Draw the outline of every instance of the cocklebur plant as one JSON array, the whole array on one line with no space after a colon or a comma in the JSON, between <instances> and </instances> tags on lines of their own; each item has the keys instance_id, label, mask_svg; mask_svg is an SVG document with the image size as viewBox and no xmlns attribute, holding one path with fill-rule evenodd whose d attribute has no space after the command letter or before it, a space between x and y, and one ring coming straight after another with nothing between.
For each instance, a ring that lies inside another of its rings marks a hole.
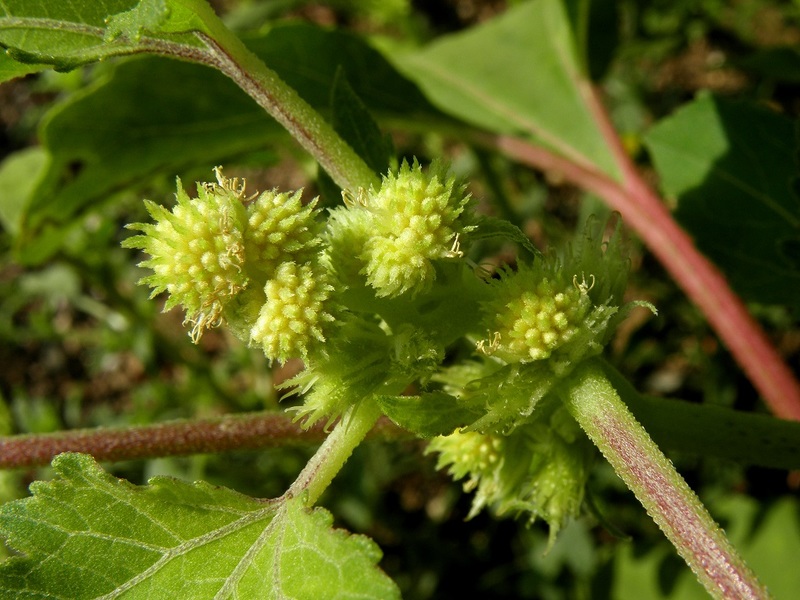
<instances>
[{"instance_id":1,"label":"cocklebur plant","mask_svg":"<svg viewBox=\"0 0 800 600\"><path fill-rule=\"evenodd\" d=\"M420 436L433 438L428 450L439 453L438 464L475 493L471 517L485 507L544 521L550 526L550 544L567 521L579 515L593 455L592 439L648 507L659 501L634 469L626 479L624 466L664 459L622 406L597 359L619 322L637 305L655 311L647 302L622 303L629 267L618 223L604 236L605 227L591 220L574 245L488 276L466 256L472 231L480 231L481 222L471 213L465 189L436 162L428 171L415 162L385 176L381 188L362 189L325 218L290 195L271 192L253 202L217 168L217 184L199 184L197 198L188 201L179 185L178 203L173 213L150 208L157 225L136 224L145 233L125 243L152 254L142 265L159 268L156 274L142 279L157 291L170 290L169 275L180 274L179 298L166 302L167 309L187 298L186 310L215 306L214 326L230 320L243 341L262 349L270 360L304 359L306 370L286 384L304 395L305 402L293 411L308 426L322 420L329 427L341 420L286 494L315 502L381 413ZM709 584L721 589L740 584L745 570L684 483L670 468L663 477L672 479L681 519L697 520L712 533L706 542L719 549L728 568ZM228 213L250 215L236 230L236 255L243 256L231 270L230 249L220 245L217 257L209 256L208 244L195 251L192 237L202 230L193 219L202 214L214 214L213 232L230 224ZM193 289L191 274L210 265L236 275L236 287L211 286L201 277ZM460 337L474 342L474 356L466 362L445 365L446 348ZM696 556L681 546L682 524L653 515L690 563ZM621 447L606 442L614 430L629 438ZM442 301L454 289L453 282L461 282L457 304ZM412 383L419 389L416 395L401 394ZM178 220L184 213L191 219L186 226ZM601 403L592 398L600 390Z\"/></svg>"},{"instance_id":2,"label":"cocklebur plant","mask_svg":"<svg viewBox=\"0 0 800 600\"><path fill-rule=\"evenodd\" d=\"M34 498L4 510L9 542L30 557L9 562L16 591L41 588L52 597L53 580L84 597L115 597L128 591L194 589L197 597L263 597L265 573L280 573L292 559L303 575L275 583L267 595L318 598L338 572L341 597L394 597L397 590L382 579L370 593L352 590L350 556L361 558L359 574L373 571L380 552L360 538L343 544L319 510L308 511L382 413L420 437L430 438L441 463L476 492L473 513L485 507L547 521L552 535L579 511L594 442L712 593L719 597L766 597L764 591L686 485L621 402L612 371L599 355L630 306L621 304L627 268L621 246L590 227L572 250L517 264L487 279L470 256L472 241L494 234L519 242L525 235L474 216L462 187L438 164L426 170L414 162L379 176L364 160L370 150L356 146L366 126L344 138L227 29L204 1L144 0L90 10L91 23L71 5L44 19L41 6L11 1L3 18L10 33L2 39L22 60L54 62L62 68L116 54L156 52L211 66L225 73L291 132L344 192L345 205L321 214L313 202L303 207L296 191L247 196L244 185L217 172L217 183L201 184L193 200L180 188L173 212L148 204L156 223L136 225L142 233L125 244L149 253L147 284L170 295L166 307L184 305L193 340L210 327L226 325L240 340L265 352L271 362L301 357L307 368L293 383L306 400L295 412L305 425L323 421L331 432L283 497L260 503L206 485L185 486L159 479L142 489L131 490L82 458L65 457L54 462L61 479L34 487ZM91 503L77 498L69 531L44 550L31 543L30 523L43 523L60 533L64 528L61 494L92 495ZM92 544L93 556L122 555L131 559L124 569L81 569L84 544ZM558 22L560 3L535 1L528 6L548 11L543 18L519 20L539 24ZM52 56L53 47L74 34L80 38L75 55ZM557 47L570 81L581 71L565 44ZM36 577L59 562L77 568L53 578ZM606 191L623 185L595 177L591 180ZM463 356L464 339L473 346L470 358L458 361L448 357ZM367 113L349 106L358 121L370 123ZM581 98L597 101L580 80ZM102 504L123 510L98 511L85 509ZM130 514L145 515L129 527Z\"/></svg>"}]
</instances>

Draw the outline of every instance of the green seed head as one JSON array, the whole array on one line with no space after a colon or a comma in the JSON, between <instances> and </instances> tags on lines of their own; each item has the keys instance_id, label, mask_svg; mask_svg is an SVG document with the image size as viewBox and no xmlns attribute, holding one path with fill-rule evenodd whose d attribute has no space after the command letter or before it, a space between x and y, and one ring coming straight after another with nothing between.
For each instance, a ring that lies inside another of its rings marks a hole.
<instances>
[{"instance_id":1,"label":"green seed head","mask_svg":"<svg viewBox=\"0 0 800 600\"><path fill-rule=\"evenodd\" d=\"M504 277L497 285L494 297L484 305L485 322L494 336L480 347L487 353L496 353L503 358L512 361L527 362L549 358L553 351L572 339L579 330L592 305L584 287L566 282L556 275L543 276L539 270L521 267L519 272Z\"/></svg>"},{"instance_id":2,"label":"green seed head","mask_svg":"<svg viewBox=\"0 0 800 600\"><path fill-rule=\"evenodd\" d=\"M448 472L455 479L467 478L464 491L475 491L470 518L487 506L492 506L499 515L509 512L527 514L530 521L540 518L550 525L550 545L554 540L557 533L567 520L578 515L582 503L589 466L593 456L591 444L564 408L555 403L537 412L534 420L515 429L507 435L481 433L472 431L460 432L436 438L430 443L429 450L440 453L437 468L449 467Z\"/></svg>"},{"instance_id":3,"label":"green seed head","mask_svg":"<svg viewBox=\"0 0 800 600\"><path fill-rule=\"evenodd\" d=\"M318 212L314 210L316 199L304 207L301 202L301 190L292 194L269 191L263 193L254 201L247 206L247 227L245 237L245 248L248 266L252 273L259 272L258 280L269 279L282 262L293 261L299 263L306 262L312 258L321 243L319 236L319 226L315 218Z\"/></svg>"},{"instance_id":4,"label":"green seed head","mask_svg":"<svg viewBox=\"0 0 800 600\"><path fill-rule=\"evenodd\" d=\"M152 256L139 265L150 268L155 272L139 281L153 287L153 295L166 291L170 294L165 305L165 310L181 304L186 312L186 320L192 325L191 336L196 342L205 329L219 324L225 306L248 285L248 280L243 268L245 255L243 234L246 220L245 210L236 193L218 186L199 185L197 198L189 198L178 179L176 197L178 202L171 212L159 205L146 201L147 210L155 220L154 224L133 224L129 226L144 232L123 242L125 247L139 248Z\"/></svg>"},{"instance_id":5,"label":"green seed head","mask_svg":"<svg viewBox=\"0 0 800 600\"><path fill-rule=\"evenodd\" d=\"M504 436L474 432L457 432L446 436L441 436L433 439L428 450L438 452L437 470L448 466L448 473L456 480L469 476L468 480L464 483L464 491L471 491L480 485L483 489L479 494L482 500L477 507L473 506L470 516L476 514L486 502L491 501L494 493L488 493L490 488L494 489L496 485L495 474L499 472L502 465L504 446Z\"/></svg>"},{"instance_id":6,"label":"green seed head","mask_svg":"<svg viewBox=\"0 0 800 600\"><path fill-rule=\"evenodd\" d=\"M250 332L251 343L262 347L269 360L285 361L297 357L306 358L311 347L316 343L325 341L324 328L335 319L331 313L333 303L330 299L333 288L328 282L327 272L310 264L299 265L294 262L284 262L279 265L272 278L267 281L264 289L266 300Z\"/></svg>"},{"instance_id":7,"label":"green seed head","mask_svg":"<svg viewBox=\"0 0 800 600\"><path fill-rule=\"evenodd\" d=\"M405 161L399 171L386 176L379 191L371 190L361 205L356 204L355 209L369 211L369 235L360 254L368 284L375 288L378 296L394 297L407 292L417 293L429 287L436 276L431 260L459 257L458 236L471 228L463 226L462 217L469 200L463 185L458 185L454 177L448 176L442 163L434 163L425 173L417 162L411 167Z\"/></svg>"}]
</instances>

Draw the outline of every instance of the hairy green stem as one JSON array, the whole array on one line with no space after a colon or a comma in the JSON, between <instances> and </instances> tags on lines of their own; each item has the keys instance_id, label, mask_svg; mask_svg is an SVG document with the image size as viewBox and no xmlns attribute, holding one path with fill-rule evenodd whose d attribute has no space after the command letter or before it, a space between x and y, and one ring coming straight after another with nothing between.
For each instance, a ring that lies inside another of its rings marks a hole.
<instances>
[{"instance_id":1,"label":"hairy green stem","mask_svg":"<svg viewBox=\"0 0 800 600\"><path fill-rule=\"evenodd\" d=\"M355 193L361 188L377 187L380 182L377 176L355 152L322 117L273 71L266 66L234 33L227 28L206 3L193 2L201 11L200 16L209 33L197 32L197 36L206 44L213 59L210 63L229 77L274 118L309 152L341 188Z\"/></svg>"},{"instance_id":2,"label":"hairy green stem","mask_svg":"<svg viewBox=\"0 0 800 600\"><path fill-rule=\"evenodd\" d=\"M353 451L363 440L381 415L380 408L372 398L365 398L350 409L338 423L286 492L290 497L306 493L306 500L309 506L316 502L351 455Z\"/></svg>"},{"instance_id":3,"label":"hairy green stem","mask_svg":"<svg viewBox=\"0 0 800 600\"><path fill-rule=\"evenodd\" d=\"M714 521L700 501L621 400L598 360L590 360L579 366L559 392L568 409L675 547L711 595L719 599L765 599L770 595L737 553L721 529Z\"/></svg>"}]
</instances>

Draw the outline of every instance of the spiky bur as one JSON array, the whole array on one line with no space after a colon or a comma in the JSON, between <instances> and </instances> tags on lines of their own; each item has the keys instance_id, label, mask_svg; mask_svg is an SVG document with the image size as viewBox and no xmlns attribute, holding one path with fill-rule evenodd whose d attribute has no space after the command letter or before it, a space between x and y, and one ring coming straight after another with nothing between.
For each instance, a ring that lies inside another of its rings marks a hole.
<instances>
[{"instance_id":1,"label":"spiky bur","mask_svg":"<svg viewBox=\"0 0 800 600\"><path fill-rule=\"evenodd\" d=\"M376 322L350 315L342 316L335 336L323 347L317 346L313 348L305 371L281 385L282 389L292 389L294 393L304 393L304 404L291 409L302 422L304 427L309 427L324 418L327 426L344 413L349 407L370 396L386 385L390 378L391 340Z\"/></svg>"},{"instance_id":2,"label":"spiky bur","mask_svg":"<svg viewBox=\"0 0 800 600\"><path fill-rule=\"evenodd\" d=\"M433 260L461 257L460 236L474 228L467 223L469 215L465 214L469 201L463 185L457 183L455 177L447 175L445 165L435 162L425 172L415 160L412 166L404 161L399 170L386 175L379 190L372 189L348 200L348 206L333 212L329 229L333 254L344 263L338 270L346 275L358 269L358 273L366 277L367 284L374 288L378 297L394 297L407 293L416 294L429 288L436 277Z\"/></svg>"},{"instance_id":3,"label":"spiky bur","mask_svg":"<svg viewBox=\"0 0 800 600\"><path fill-rule=\"evenodd\" d=\"M279 193L273 190L261 194L247 206L247 232L245 247L249 268L265 279L271 278L281 263L291 261L302 264L313 259L322 242L320 235L320 226L317 220L316 199L304 206L301 201L301 190L293 193Z\"/></svg>"},{"instance_id":4,"label":"spiky bur","mask_svg":"<svg viewBox=\"0 0 800 600\"><path fill-rule=\"evenodd\" d=\"M152 257L139 265L153 269L153 274L143 277L139 282L153 287L152 296L165 291L169 294L165 306L166 311L179 304L186 310L186 321L191 324L191 338L197 341L205 329L219 324L227 304L249 284L244 268L245 248L246 209L235 194L214 186L198 185L196 198L189 198L178 179L175 206L171 212L159 205L146 200L146 208L156 223L135 223L128 227L142 231L142 235L133 236L122 243L124 247L141 249Z\"/></svg>"},{"instance_id":5,"label":"spiky bur","mask_svg":"<svg viewBox=\"0 0 800 600\"><path fill-rule=\"evenodd\" d=\"M494 296L483 305L483 324L490 335L478 343L478 350L511 363L518 362L525 363L547 359L551 371L561 376L581 360L599 353L608 341L616 326L632 307L639 305L652 306L645 303L632 303L620 309L628 272L628 262L617 230L604 244L601 230L591 221L579 241L562 256L550 255L532 265L521 264L516 272L506 271L493 284Z\"/></svg>"},{"instance_id":6,"label":"spiky bur","mask_svg":"<svg viewBox=\"0 0 800 600\"><path fill-rule=\"evenodd\" d=\"M250 342L262 348L266 356L271 360L285 361L295 357L307 358L310 347L326 340L323 330L326 325L335 321L333 303L329 301L334 288L327 282L327 272L317 265L282 262L264 287L265 301L250 332Z\"/></svg>"},{"instance_id":7,"label":"spiky bur","mask_svg":"<svg viewBox=\"0 0 800 600\"><path fill-rule=\"evenodd\" d=\"M155 272L140 281L153 287L153 294L168 291L166 310L181 304L186 311L193 340L197 341L205 328L227 322L234 334L245 342L260 346L272 361L307 356L310 346L325 340L324 330L334 319L332 313L336 308L328 273L321 261L320 226L316 220L315 202L302 206L299 192L286 194L270 191L247 199L244 181L226 178L218 166L215 170L217 182L198 184L196 198L189 198L178 180L177 205L170 211L152 202L145 203L156 223L131 225L144 233L124 241L123 246L142 249L152 257L140 264Z\"/></svg>"},{"instance_id":8,"label":"spiky bur","mask_svg":"<svg viewBox=\"0 0 800 600\"><path fill-rule=\"evenodd\" d=\"M531 265L521 263L515 272L505 271L498 280L491 281L491 298L483 303L482 325L489 331L487 338L478 342L479 360L445 369L433 378L466 405L484 407L484 414L466 428L450 436L436 439L429 448L440 453L439 467L447 467L455 478L468 478L464 489L476 489L472 514L491 504L499 512L521 512L548 522L552 541L567 519L579 513L593 447L552 392L580 362L600 352L624 313L636 304L619 307L629 266L616 231L606 243L595 223L590 223L582 237L562 256L549 255Z\"/></svg>"},{"instance_id":9,"label":"spiky bur","mask_svg":"<svg viewBox=\"0 0 800 600\"><path fill-rule=\"evenodd\" d=\"M579 514L590 464L593 454L591 445L567 411L553 402L537 416L536 420L520 427L507 435L497 433L461 432L434 438L427 451L439 453L437 468L447 468L450 475L457 480L466 478L463 488L465 492L476 491L469 517L473 517L484 508L490 506L500 515L510 512L526 516L532 524L538 517L547 523L550 531L549 544L553 543L557 534L567 521Z\"/></svg>"}]
</instances>

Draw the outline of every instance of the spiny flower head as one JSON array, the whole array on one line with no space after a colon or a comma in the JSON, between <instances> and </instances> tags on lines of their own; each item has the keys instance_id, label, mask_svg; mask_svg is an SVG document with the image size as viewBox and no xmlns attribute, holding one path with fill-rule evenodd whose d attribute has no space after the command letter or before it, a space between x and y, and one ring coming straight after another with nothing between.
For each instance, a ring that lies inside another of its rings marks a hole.
<instances>
[{"instance_id":1,"label":"spiny flower head","mask_svg":"<svg viewBox=\"0 0 800 600\"><path fill-rule=\"evenodd\" d=\"M266 300L250 332L250 339L253 344L262 347L269 360L285 361L297 357L306 358L313 343L325 341L324 328L335 319L332 312L336 310L335 303L331 298L333 287L328 282L327 271L314 264L299 264L290 261L281 263L271 279L267 281L264 289Z\"/></svg>"},{"instance_id":2,"label":"spiny flower head","mask_svg":"<svg viewBox=\"0 0 800 600\"><path fill-rule=\"evenodd\" d=\"M565 282L555 273L544 274L538 269L522 266L516 274L506 274L496 286L496 294L484 307L490 329L493 333L490 340L480 346L481 350L514 360L526 362L549 358L554 350L575 336L591 306L591 301L583 286Z\"/></svg>"},{"instance_id":3,"label":"spiny flower head","mask_svg":"<svg viewBox=\"0 0 800 600\"><path fill-rule=\"evenodd\" d=\"M247 206L247 227L245 241L245 249L249 269L261 273L260 278L270 278L280 263L290 261L302 263L311 259L321 243L319 227L315 218L318 213L315 209L316 199L304 207L301 201L301 190L294 193L279 193L273 190L261 194Z\"/></svg>"},{"instance_id":4,"label":"spiny flower head","mask_svg":"<svg viewBox=\"0 0 800 600\"><path fill-rule=\"evenodd\" d=\"M566 520L579 514L592 455L592 447L575 422L563 407L553 404L538 411L535 419L505 435L468 431L435 438L429 446L429 450L440 453L436 468L448 467L449 474L455 479L467 478L463 490L476 491L469 517L473 517L486 506L493 506L498 514L512 512L528 514L531 521L541 517L550 527L550 545Z\"/></svg>"},{"instance_id":5,"label":"spiny flower head","mask_svg":"<svg viewBox=\"0 0 800 600\"><path fill-rule=\"evenodd\" d=\"M171 211L150 201L144 202L155 224L136 223L128 226L144 232L124 241L122 246L144 250L152 257L139 265L151 268L154 273L141 279L140 283L149 284L153 289L152 296L164 291L168 292L165 310L181 304L186 311L186 321L192 324L191 336L195 341L201 336L204 329L217 325L227 304L248 285L248 280L243 267L245 256L244 232L246 223L245 209L236 194L212 185L198 185L196 199L189 198L178 179L175 208Z\"/></svg>"},{"instance_id":6,"label":"spiny flower head","mask_svg":"<svg viewBox=\"0 0 800 600\"><path fill-rule=\"evenodd\" d=\"M501 471L504 453L505 436L472 432L456 432L446 436L440 436L432 440L427 451L434 451L439 453L436 469L448 468L448 472L455 481L468 477L463 486L464 491L468 492L478 488L478 492L469 517L475 516L487 503L492 502L499 492L500 481L498 477Z\"/></svg>"},{"instance_id":7,"label":"spiny flower head","mask_svg":"<svg viewBox=\"0 0 800 600\"><path fill-rule=\"evenodd\" d=\"M582 237L561 256L549 255L531 265L521 264L515 273L506 270L493 284L494 296L483 304L483 324L489 332L489 338L478 343L478 350L486 354L493 354L508 362L527 362L548 359L553 372L560 376L579 361L600 352L619 323L634 306L643 305L656 312L648 303L635 302L622 306L622 294L626 284L629 265L617 229L607 242L603 242L602 229L590 221Z\"/></svg>"},{"instance_id":8,"label":"spiny flower head","mask_svg":"<svg viewBox=\"0 0 800 600\"><path fill-rule=\"evenodd\" d=\"M378 296L394 297L409 291L416 293L423 290L433 282L435 275L433 260L460 256L459 235L473 228L464 224L463 214L469 201L464 186L456 183L455 177L448 176L443 163L433 163L426 173L416 161L411 166L405 161L399 171L385 176L379 190L372 190L363 198L357 199L354 208L369 211L369 234L360 253L368 284L375 288Z\"/></svg>"}]
</instances>

